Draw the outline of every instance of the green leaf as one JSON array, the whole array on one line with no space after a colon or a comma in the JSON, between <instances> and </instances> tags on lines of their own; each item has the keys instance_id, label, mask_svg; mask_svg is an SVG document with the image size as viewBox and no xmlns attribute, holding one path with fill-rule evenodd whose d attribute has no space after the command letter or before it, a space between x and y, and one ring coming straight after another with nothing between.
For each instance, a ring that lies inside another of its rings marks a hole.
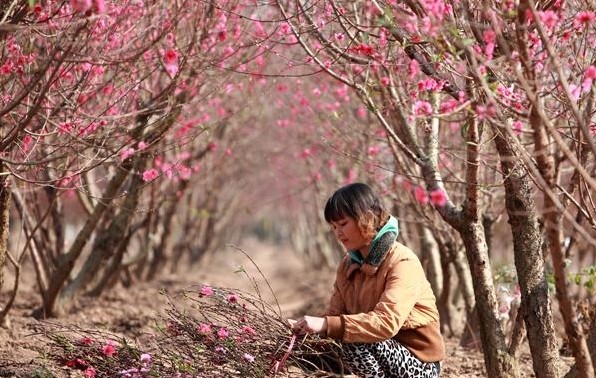
<instances>
[{"instance_id":1,"label":"green leaf","mask_svg":"<svg viewBox=\"0 0 596 378\"><path fill-rule=\"evenodd\" d=\"M577 274L576 276L575 274L574 280L575 284L580 285L581 285L582 278L581 275Z\"/></svg>"},{"instance_id":2,"label":"green leaf","mask_svg":"<svg viewBox=\"0 0 596 378\"><path fill-rule=\"evenodd\" d=\"M381 27L385 27L389 29L394 26L394 22L392 18L391 13L392 12L390 8L386 8L384 12L383 16L379 17L377 21L377 26Z\"/></svg>"},{"instance_id":3,"label":"green leaf","mask_svg":"<svg viewBox=\"0 0 596 378\"><path fill-rule=\"evenodd\" d=\"M462 39L462 42L463 46L471 46L475 44L476 43L475 39L471 38L464 38L466 39Z\"/></svg>"},{"instance_id":4,"label":"green leaf","mask_svg":"<svg viewBox=\"0 0 596 378\"><path fill-rule=\"evenodd\" d=\"M28 4L30 7L34 7L36 4L36 0L28 0Z\"/></svg>"},{"instance_id":5,"label":"green leaf","mask_svg":"<svg viewBox=\"0 0 596 378\"><path fill-rule=\"evenodd\" d=\"M469 128L469 122L465 121L463 125L460 126L460 136L465 140L467 139L467 135Z\"/></svg>"}]
</instances>

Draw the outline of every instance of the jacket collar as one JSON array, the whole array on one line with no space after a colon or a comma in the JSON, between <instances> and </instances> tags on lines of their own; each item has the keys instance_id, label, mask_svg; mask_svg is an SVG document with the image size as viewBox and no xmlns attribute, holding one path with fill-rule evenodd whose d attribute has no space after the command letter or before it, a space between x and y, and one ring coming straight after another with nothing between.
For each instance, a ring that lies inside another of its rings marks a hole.
<instances>
[{"instance_id":1,"label":"jacket collar","mask_svg":"<svg viewBox=\"0 0 596 378\"><path fill-rule=\"evenodd\" d=\"M358 251L350 251L348 262L349 266L347 276L349 280L354 271L358 269L362 270L366 275L374 275L395 241L399 233L399 222L395 217L391 216L385 224L376 234L371 243L370 251L366 258L363 258L362 254Z\"/></svg>"}]
</instances>

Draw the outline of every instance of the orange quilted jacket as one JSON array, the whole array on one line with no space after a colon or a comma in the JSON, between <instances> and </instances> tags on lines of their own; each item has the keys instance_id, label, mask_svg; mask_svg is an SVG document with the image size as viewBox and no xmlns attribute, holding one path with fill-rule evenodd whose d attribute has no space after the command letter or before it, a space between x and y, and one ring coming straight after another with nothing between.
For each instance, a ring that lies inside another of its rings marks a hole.
<instances>
[{"instance_id":1,"label":"orange quilted jacket","mask_svg":"<svg viewBox=\"0 0 596 378\"><path fill-rule=\"evenodd\" d=\"M325 314L327 321L327 336L348 343L371 343L394 338L407 348L419 359L426 362L436 362L445 358L445 348L439 326L439 316L434 295L418 258L410 249L399 243L395 242L378 268L365 264L361 266L346 256L338 267L333 294Z\"/></svg>"}]
</instances>

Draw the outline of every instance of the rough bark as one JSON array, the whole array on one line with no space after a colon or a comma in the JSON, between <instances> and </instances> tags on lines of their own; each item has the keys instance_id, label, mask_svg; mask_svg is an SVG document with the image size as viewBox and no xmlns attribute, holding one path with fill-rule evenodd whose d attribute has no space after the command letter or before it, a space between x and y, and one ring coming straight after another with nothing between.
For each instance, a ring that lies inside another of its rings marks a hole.
<instances>
[{"instance_id":1,"label":"rough bark","mask_svg":"<svg viewBox=\"0 0 596 378\"><path fill-rule=\"evenodd\" d=\"M521 307L512 315L513 323L511 334L509 348L509 354L515 358L519 358L520 348L524 339L525 333L524 319L524 315L523 311L525 311L523 307Z\"/></svg>"},{"instance_id":2,"label":"rough bark","mask_svg":"<svg viewBox=\"0 0 596 378\"><path fill-rule=\"evenodd\" d=\"M105 268L101 272L101 276L97 281L95 285L84 294L97 297L107 288L114 286L117 282L117 278L120 272L125 270L123 263L123 258L134 232L129 226L129 231L117 244L112 257ZM123 284L127 287L130 287L130 277L126 277Z\"/></svg>"},{"instance_id":3,"label":"rough bark","mask_svg":"<svg viewBox=\"0 0 596 378\"><path fill-rule=\"evenodd\" d=\"M70 300L90 285L97 274L117 252L120 247L121 243L125 240L138 204L139 196L139 190L142 183L142 177L139 175L132 175L128 189L128 193L117 214L110 220L108 224L95 238L91 252L74 280L67 285L61 292L61 296L63 300ZM134 171L142 171L142 165L137 162L134 167Z\"/></svg>"},{"instance_id":4,"label":"rough bark","mask_svg":"<svg viewBox=\"0 0 596 378\"><path fill-rule=\"evenodd\" d=\"M47 237L49 243L45 243L45 249L54 252L49 254L54 258L55 258L63 253L65 244L64 227L64 217L62 201L59 195L58 189L50 185L46 185L43 189L47 198L47 202L52 205L49 208L49 218L51 226L51 229L44 230L43 234ZM51 182L55 180L52 176L51 178L49 170L45 170L41 173L47 182Z\"/></svg>"},{"instance_id":5,"label":"rough bark","mask_svg":"<svg viewBox=\"0 0 596 378\"><path fill-rule=\"evenodd\" d=\"M490 265L488 257L488 250L484 238L484 231L482 225L479 221L477 224L470 223L462 229L461 235L464 243L473 278L474 291L476 295L476 310L480 326L480 334L488 377L517 377L519 371L516 360L507 354L503 329L496 312L498 307L491 271L487 269Z\"/></svg>"},{"instance_id":6,"label":"rough bark","mask_svg":"<svg viewBox=\"0 0 596 378\"><path fill-rule=\"evenodd\" d=\"M501 134L497 134L495 141L500 157L506 195L506 206L513 238L515 264L521 292L522 305L525 309L524 316L533 363L534 371L537 377L560 377L557 343L554 331L553 319L544 266L545 262L542 254L541 247L542 242L530 179L515 152L510 148L511 144Z\"/></svg>"},{"instance_id":7,"label":"rough bark","mask_svg":"<svg viewBox=\"0 0 596 378\"><path fill-rule=\"evenodd\" d=\"M27 209L24 198L18 188L13 188L12 193L12 198L14 202L15 208L19 214L21 219L21 223L25 234L28 240L25 248L29 250L36 276L36 280L40 294L43 298L43 294L48 287L51 266L48 262L49 260L41 253L43 244L39 235L40 233L35 231L39 228L39 221L35 221Z\"/></svg>"},{"instance_id":8,"label":"rough bark","mask_svg":"<svg viewBox=\"0 0 596 378\"><path fill-rule=\"evenodd\" d=\"M476 302L477 319L479 320L480 335L487 373L491 377L516 377L520 375L517 363L507 352L503 328L498 316L498 309L487 245L482 220L480 215L479 196L479 163L480 128L477 119L470 119L467 126L466 165L466 198L461 210L456 208L449 200L444 206L435 207L437 211L451 226L457 230L463 241L472 275L472 280ZM436 161L426 158L426 163L421 167L428 191L437 189L442 181ZM428 139L438 139L436 133L439 127L433 127L435 134L429 132ZM429 156L437 155L429 153Z\"/></svg>"},{"instance_id":9,"label":"rough bark","mask_svg":"<svg viewBox=\"0 0 596 378\"><path fill-rule=\"evenodd\" d=\"M71 272L74 267L75 262L81 254L85 246L90 239L93 232L104 213L112 202L128 174L128 170L121 166L116 174L112 179L105 190L103 198L96 205L93 212L75 239L68 252L60 257L55 271L51 276L48 290L44 293L43 304L43 316L46 317L55 315L58 295Z\"/></svg>"},{"instance_id":10,"label":"rough bark","mask_svg":"<svg viewBox=\"0 0 596 378\"><path fill-rule=\"evenodd\" d=\"M455 333L453 325L453 306L451 302L452 296L452 274L451 265L448 258L442 255L441 262L441 267L443 274L442 290L437 299L437 304L441 321L440 323L441 333L449 337L453 337Z\"/></svg>"},{"instance_id":11,"label":"rough bark","mask_svg":"<svg viewBox=\"0 0 596 378\"><path fill-rule=\"evenodd\" d=\"M426 275L437 298L442 291L443 280L441 265L441 260L437 243L436 243L432 234L428 228L423 226L420 222L417 226L420 237L420 251L421 261L425 269Z\"/></svg>"},{"instance_id":12,"label":"rough bark","mask_svg":"<svg viewBox=\"0 0 596 378\"><path fill-rule=\"evenodd\" d=\"M11 197L9 176L5 175L5 171L3 163L0 162L0 290L1 292L4 282L4 268L8 251L9 222L10 208L10 199ZM6 324L6 315L0 319L1 324Z\"/></svg>"},{"instance_id":13,"label":"rough bark","mask_svg":"<svg viewBox=\"0 0 596 378\"><path fill-rule=\"evenodd\" d=\"M188 253L191 249L191 241L192 229L194 225L192 221L194 209L192 207L192 196L187 196L187 202L185 206L182 207L186 209L182 223L181 236L176 243L173 248L172 263L170 267L170 273L174 274L178 272L183 260L184 255Z\"/></svg>"},{"instance_id":14,"label":"rough bark","mask_svg":"<svg viewBox=\"0 0 596 378\"><path fill-rule=\"evenodd\" d=\"M452 257L453 263L459 282L458 288L461 292L462 297L464 301L464 305L468 316L471 314L476 304L476 300L474 291L472 273L470 266L467 262L465 252L460 247L455 245L456 244L452 242L447 244L447 249Z\"/></svg>"},{"instance_id":15,"label":"rough bark","mask_svg":"<svg viewBox=\"0 0 596 378\"><path fill-rule=\"evenodd\" d=\"M172 224L174 220L174 216L176 215L180 201L176 199L171 201L170 201L161 218L162 218L163 231L161 235L160 241L155 247L153 251L153 259L151 262L147 276L148 281L154 279L161 267L165 266L165 262L167 258L170 247L172 236ZM179 193L184 193L189 185L189 181L187 180L181 182L180 186L177 191Z\"/></svg>"},{"instance_id":16,"label":"rough bark","mask_svg":"<svg viewBox=\"0 0 596 378\"><path fill-rule=\"evenodd\" d=\"M587 314L590 318L589 330L587 343L593 363L593 368L596 369L594 362L596 359L596 309L592 308ZM576 378L580 377L580 371L577 362L569 371L565 376L565 378Z\"/></svg>"},{"instance_id":17,"label":"rough bark","mask_svg":"<svg viewBox=\"0 0 596 378\"><path fill-rule=\"evenodd\" d=\"M529 179L521 166L513 163L518 156L509 147L511 145L505 136L497 135L496 143L501 157L505 179L506 200L514 237L514 249L522 296L523 305L526 309L525 318L529 342L532 353L535 373L539 376L558 376L558 356L554 336L549 298L546 292L546 283L542 266L544 261L540 252L540 237L538 229L536 212L531 191ZM534 132L535 153L540 174L546 183L543 189L549 191L555 187L554 166L542 118L542 105L538 94L541 90L536 79L536 67L528 50L528 38L527 18L534 5L531 0L519 1L515 36L517 48L531 106L529 120ZM592 377L594 372L589 363L589 356L585 342L574 319L573 310L566 289L561 233L560 229L562 225L560 216L556 214L560 210L555 207L554 199L547 193L545 202L546 214L546 235L551 250L557 293L566 329L575 358L585 369L585 377Z\"/></svg>"},{"instance_id":18,"label":"rough bark","mask_svg":"<svg viewBox=\"0 0 596 378\"><path fill-rule=\"evenodd\" d=\"M569 292L566 268L564 259L563 236L563 220L562 213L563 209L559 209L553 197L557 189L556 175L554 158L549 149L549 142L545 131L542 125L542 120L537 109L541 105L536 98L530 116L530 122L534 131L534 140L536 147L536 153L537 167L546 184L544 203L544 224L548 246L552 260L555 280L556 296L559 303L559 307L564 323L565 331L568 338L569 344L579 369L580 377L585 378L594 377L594 370L583 330L578 318Z\"/></svg>"},{"instance_id":19,"label":"rough bark","mask_svg":"<svg viewBox=\"0 0 596 378\"><path fill-rule=\"evenodd\" d=\"M553 211L549 211L545 216L545 224L546 236L548 240L548 245L551 255L555 280L556 296L559 304L559 308L564 322L565 332L568 338L568 341L578 366L579 376L583 378L594 377L594 370L583 328L580 323L570 296L563 252L562 222L561 215ZM545 201L545 207L548 209L555 209L555 204L548 197Z\"/></svg>"}]
</instances>

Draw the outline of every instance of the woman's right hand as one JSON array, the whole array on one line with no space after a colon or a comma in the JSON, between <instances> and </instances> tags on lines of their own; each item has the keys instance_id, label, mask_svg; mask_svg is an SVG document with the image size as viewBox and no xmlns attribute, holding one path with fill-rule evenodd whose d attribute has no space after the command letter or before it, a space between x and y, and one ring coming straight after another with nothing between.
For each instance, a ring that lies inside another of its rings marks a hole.
<instances>
[{"instance_id":1,"label":"woman's right hand","mask_svg":"<svg viewBox=\"0 0 596 378\"><path fill-rule=\"evenodd\" d=\"M296 320L292 319L288 319L288 323L290 324L292 332L296 334L315 333L319 334L323 334L326 332L327 324L325 317L315 317L306 315L300 319Z\"/></svg>"}]
</instances>

